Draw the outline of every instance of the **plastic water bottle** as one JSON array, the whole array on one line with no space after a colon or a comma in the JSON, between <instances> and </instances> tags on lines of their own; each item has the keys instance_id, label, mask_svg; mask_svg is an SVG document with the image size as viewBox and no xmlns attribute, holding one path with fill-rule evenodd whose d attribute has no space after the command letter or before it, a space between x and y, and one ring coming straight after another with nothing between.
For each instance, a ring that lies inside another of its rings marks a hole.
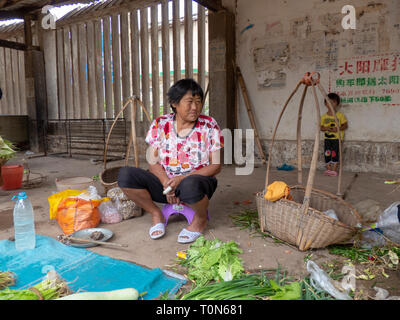
<instances>
[{"instance_id":1,"label":"plastic water bottle","mask_svg":"<svg viewBox=\"0 0 400 320\"><path fill-rule=\"evenodd\" d=\"M35 239L34 214L32 205L24 191L15 196L11 199L16 202L13 213L14 225L15 239L15 243L16 249L20 251L28 249L34 249L36 244Z\"/></svg>"}]
</instances>

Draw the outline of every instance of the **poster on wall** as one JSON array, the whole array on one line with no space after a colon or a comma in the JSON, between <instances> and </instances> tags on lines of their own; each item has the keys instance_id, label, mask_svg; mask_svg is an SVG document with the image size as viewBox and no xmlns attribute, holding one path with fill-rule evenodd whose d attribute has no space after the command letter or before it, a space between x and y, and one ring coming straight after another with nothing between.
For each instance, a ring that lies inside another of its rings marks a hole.
<instances>
[{"instance_id":1,"label":"poster on wall","mask_svg":"<svg viewBox=\"0 0 400 320\"><path fill-rule=\"evenodd\" d=\"M387 53L356 57L345 59L340 59L336 70L330 71L329 90L336 93L341 97L342 103L350 105L355 104L359 105L368 104L378 104L384 106L400 106L400 51L393 53Z\"/></svg>"}]
</instances>

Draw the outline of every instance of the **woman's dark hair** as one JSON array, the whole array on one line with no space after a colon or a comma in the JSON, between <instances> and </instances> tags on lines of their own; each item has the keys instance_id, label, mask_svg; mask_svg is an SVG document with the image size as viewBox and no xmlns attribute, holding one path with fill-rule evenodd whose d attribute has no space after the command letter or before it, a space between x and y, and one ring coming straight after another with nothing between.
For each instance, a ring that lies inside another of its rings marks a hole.
<instances>
[{"instance_id":1,"label":"woman's dark hair","mask_svg":"<svg viewBox=\"0 0 400 320\"><path fill-rule=\"evenodd\" d=\"M173 106L173 104L178 104L183 97L188 91L192 91L192 96L200 96L200 97L203 102L203 98L204 94L203 91L201 87L195 80L189 78L187 79L182 79L178 81L169 89L167 94L168 100L169 103L174 113L176 113L176 109Z\"/></svg>"},{"instance_id":2,"label":"woman's dark hair","mask_svg":"<svg viewBox=\"0 0 400 320\"><path fill-rule=\"evenodd\" d=\"M334 93L329 93L328 96L329 99L334 100L338 103L336 104L339 105L341 101L340 96L338 94ZM326 98L324 101L326 102Z\"/></svg>"}]
</instances>

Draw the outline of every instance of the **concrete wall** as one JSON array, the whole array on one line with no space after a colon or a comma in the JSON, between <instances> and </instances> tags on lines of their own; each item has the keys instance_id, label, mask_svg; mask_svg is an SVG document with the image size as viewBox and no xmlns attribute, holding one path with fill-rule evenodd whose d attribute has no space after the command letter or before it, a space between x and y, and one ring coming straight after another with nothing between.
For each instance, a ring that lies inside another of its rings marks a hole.
<instances>
[{"instance_id":1,"label":"concrete wall","mask_svg":"<svg viewBox=\"0 0 400 320\"><path fill-rule=\"evenodd\" d=\"M385 0L370 2L363 0L312 0L294 1L272 0L224 0L224 5L230 10L236 11L236 57L247 85L261 137L267 150L278 116L286 99L304 73L308 71L318 71L321 75L321 82L326 90L339 93L343 100L341 109L350 123L345 135L344 168L351 170L393 171L399 170L400 150L400 132L399 128L400 112L400 0ZM301 95L300 89L289 106L283 118L278 131L278 161L289 161L295 158L295 148L297 111ZM317 128L313 97L310 89L304 106L302 137L312 143ZM342 7L350 4L356 8L356 30L344 30L341 23L345 14L341 13ZM239 94L239 126L244 129L250 126L243 99ZM318 94L321 111L325 112L322 95Z\"/></svg>"}]
</instances>

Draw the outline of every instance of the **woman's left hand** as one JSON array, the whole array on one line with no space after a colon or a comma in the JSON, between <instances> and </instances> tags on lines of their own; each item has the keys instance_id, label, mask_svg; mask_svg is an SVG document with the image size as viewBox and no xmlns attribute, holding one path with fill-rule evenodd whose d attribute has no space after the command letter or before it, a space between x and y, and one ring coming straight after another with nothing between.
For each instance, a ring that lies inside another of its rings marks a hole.
<instances>
[{"instance_id":1,"label":"woman's left hand","mask_svg":"<svg viewBox=\"0 0 400 320\"><path fill-rule=\"evenodd\" d=\"M172 177L167 183L167 186L170 186L172 189L170 193L174 193L176 189L179 185L181 181L182 181L184 177L182 176Z\"/></svg>"}]
</instances>

